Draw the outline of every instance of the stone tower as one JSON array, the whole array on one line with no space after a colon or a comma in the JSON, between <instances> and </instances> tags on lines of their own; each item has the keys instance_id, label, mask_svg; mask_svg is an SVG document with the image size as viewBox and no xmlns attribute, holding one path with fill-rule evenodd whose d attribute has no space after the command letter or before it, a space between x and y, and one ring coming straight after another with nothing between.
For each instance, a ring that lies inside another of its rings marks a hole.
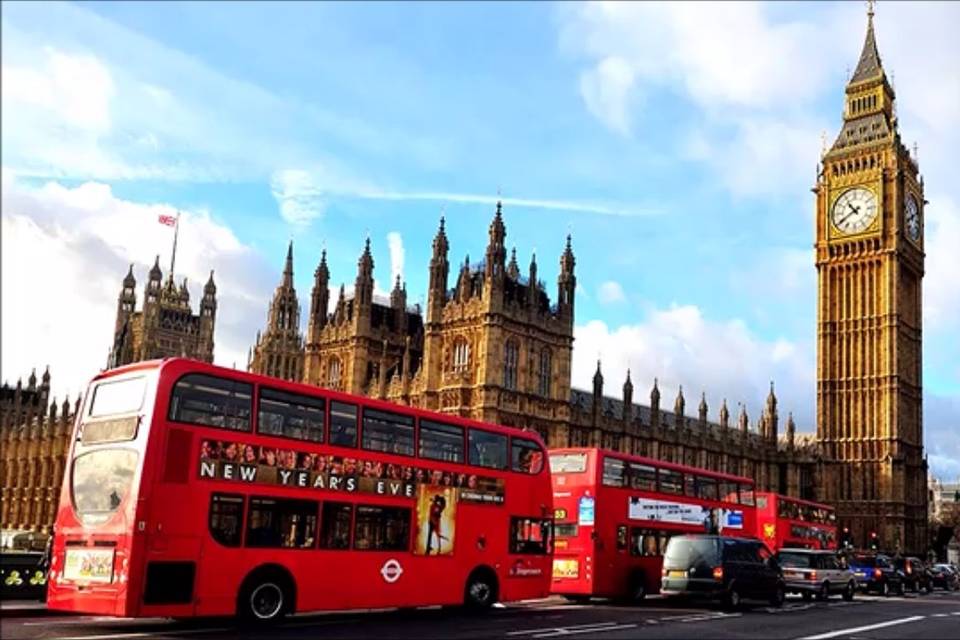
<instances>
[{"instance_id":1,"label":"stone tower","mask_svg":"<svg viewBox=\"0 0 960 640\"><path fill-rule=\"evenodd\" d=\"M292 240L289 245L281 282L275 292L268 314L267 326L262 334L258 333L248 368L252 372L298 382L303 378L304 363L303 338L299 330L300 308L293 282L293 245Z\"/></svg>"},{"instance_id":2,"label":"stone tower","mask_svg":"<svg viewBox=\"0 0 960 640\"><path fill-rule=\"evenodd\" d=\"M832 147L824 154L816 183L816 263L818 278L817 438L824 455L835 462L825 498L837 506L839 524L850 527L856 545L864 545L870 532L877 532L882 548L922 551L926 544L926 464L923 452L921 402L921 285L924 267L923 239L923 182L918 173L918 163L902 143L895 111L895 94L883 68L876 43L872 7L868 12L867 32L859 62L846 87L842 129Z\"/></svg>"},{"instance_id":3,"label":"stone tower","mask_svg":"<svg viewBox=\"0 0 960 640\"><path fill-rule=\"evenodd\" d=\"M213 362L214 337L217 303L213 272L205 286L198 315L192 312L186 278L178 288L171 272L165 284L157 256L144 289L142 311L136 311L136 282L132 264L123 280L118 300L113 343L109 353L107 365L113 367L144 360L168 357L187 357L207 362Z\"/></svg>"}]
</instances>

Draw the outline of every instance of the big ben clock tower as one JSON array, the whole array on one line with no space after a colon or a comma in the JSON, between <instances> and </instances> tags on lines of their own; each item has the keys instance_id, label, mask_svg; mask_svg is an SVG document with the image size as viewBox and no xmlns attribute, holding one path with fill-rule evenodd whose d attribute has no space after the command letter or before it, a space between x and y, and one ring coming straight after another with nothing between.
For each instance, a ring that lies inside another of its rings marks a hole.
<instances>
[{"instance_id":1,"label":"big ben clock tower","mask_svg":"<svg viewBox=\"0 0 960 640\"><path fill-rule=\"evenodd\" d=\"M924 265L923 183L916 160L902 144L896 116L894 91L885 74L876 45L871 4L866 37L859 62L846 87L842 129L832 147L824 154L816 186L816 264L818 275L817 436L826 459L831 460L829 479L824 480L825 498L836 505L840 526L849 526L855 546L865 546L874 532L881 548L920 552L926 549L926 463L923 451L921 380L921 287Z\"/></svg>"}]
</instances>

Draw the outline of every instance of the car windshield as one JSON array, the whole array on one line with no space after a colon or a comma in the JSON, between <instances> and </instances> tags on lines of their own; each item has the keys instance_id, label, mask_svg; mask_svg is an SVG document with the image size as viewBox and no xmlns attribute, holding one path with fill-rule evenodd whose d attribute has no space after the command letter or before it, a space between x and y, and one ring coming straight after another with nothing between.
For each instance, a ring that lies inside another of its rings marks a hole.
<instances>
[{"instance_id":1,"label":"car windshield","mask_svg":"<svg viewBox=\"0 0 960 640\"><path fill-rule=\"evenodd\" d=\"M712 565L716 564L717 556L718 542L716 538L707 538L681 537L677 536L669 540L664 558L664 566L688 568L704 564Z\"/></svg>"},{"instance_id":2,"label":"car windshield","mask_svg":"<svg viewBox=\"0 0 960 640\"><path fill-rule=\"evenodd\" d=\"M779 564L784 567L795 568L811 568L813 557L809 554L790 552L781 552L777 557Z\"/></svg>"}]
</instances>

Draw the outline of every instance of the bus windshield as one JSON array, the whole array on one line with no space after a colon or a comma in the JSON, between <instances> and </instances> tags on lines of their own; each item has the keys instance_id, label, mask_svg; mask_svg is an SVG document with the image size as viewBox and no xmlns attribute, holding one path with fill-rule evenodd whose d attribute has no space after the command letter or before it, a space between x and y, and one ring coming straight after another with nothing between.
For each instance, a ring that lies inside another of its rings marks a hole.
<instances>
[{"instance_id":1,"label":"bus windshield","mask_svg":"<svg viewBox=\"0 0 960 640\"><path fill-rule=\"evenodd\" d=\"M582 473L586 470L587 458L586 453L554 453L549 455L551 473Z\"/></svg>"},{"instance_id":2,"label":"bus windshield","mask_svg":"<svg viewBox=\"0 0 960 640\"><path fill-rule=\"evenodd\" d=\"M125 413L131 413L141 409L146 389L146 379L141 376L114 381L107 381L99 383L95 388L89 412L89 417L94 418Z\"/></svg>"}]
</instances>

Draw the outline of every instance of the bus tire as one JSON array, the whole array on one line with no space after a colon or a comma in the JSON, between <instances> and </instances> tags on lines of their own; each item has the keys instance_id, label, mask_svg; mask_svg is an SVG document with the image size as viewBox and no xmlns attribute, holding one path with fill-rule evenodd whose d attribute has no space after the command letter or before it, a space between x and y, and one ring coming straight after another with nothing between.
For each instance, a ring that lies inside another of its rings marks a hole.
<instances>
[{"instance_id":1,"label":"bus tire","mask_svg":"<svg viewBox=\"0 0 960 640\"><path fill-rule=\"evenodd\" d=\"M473 611L484 611L488 609L498 600L498 585L496 574L488 567L477 567L470 575L467 580L464 591L464 604L467 609Z\"/></svg>"},{"instance_id":2,"label":"bus tire","mask_svg":"<svg viewBox=\"0 0 960 640\"><path fill-rule=\"evenodd\" d=\"M627 602L630 604L639 604L646 598L646 581L644 572L634 572L630 577L628 585Z\"/></svg>"},{"instance_id":3,"label":"bus tire","mask_svg":"<svg viewBox=\"0 0 960 640\"><path fill-rule=\"evenodd\" d=\"M257 624L273 624L278 622L294 610L294 598L295 590L293 580L286 571L278 567L263 567L256 570L245 579L238 594L237 609L238 618L246 622Z\"/></svg>"}]
</instances>

